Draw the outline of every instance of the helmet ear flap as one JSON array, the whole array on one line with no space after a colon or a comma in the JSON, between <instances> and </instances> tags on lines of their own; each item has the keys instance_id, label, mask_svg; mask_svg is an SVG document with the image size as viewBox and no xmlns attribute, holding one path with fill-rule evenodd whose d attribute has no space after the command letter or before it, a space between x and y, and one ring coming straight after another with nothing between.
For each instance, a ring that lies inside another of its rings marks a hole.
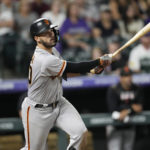
<instances>
[{"instance_id":1,"label":"helmet ear flap","mask_svg":"<svg viewBox=\"0 0 150 150\"><path fill-rule=\"evenodd\" d=\"M55 36L56 42L59 42L60 38L59 34L59 30L58 30L54 28L53 29Z\"/></svg>"},{"instance_id":2,"label":"helmet ear flap","mask_svg":"<svg viewBox=\"0 0 150 150\"><path fill-rule=\"evenodd\" d=\"M59 30L56 30L57 40L59 43L60 37Z\"/></svg>"}]
</instances>

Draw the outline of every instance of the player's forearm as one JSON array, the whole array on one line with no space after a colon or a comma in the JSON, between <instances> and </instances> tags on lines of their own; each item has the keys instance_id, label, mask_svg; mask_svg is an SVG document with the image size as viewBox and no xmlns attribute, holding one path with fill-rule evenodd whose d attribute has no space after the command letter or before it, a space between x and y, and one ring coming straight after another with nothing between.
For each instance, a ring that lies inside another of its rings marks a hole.
<instances>
[{"instance_id":1,"label":"player's forearm","mask_svg":"<svg viewBox=\"0 0 150 150\"><path fill-rule=\"evenodd\" d=\"M142 110L142 105L140 104L132 104L132 106L131 107L134 112L141 112Z\"/></svg>"},{"instance_id":2,"label":"player's forearm","mask_svg":"<svg viewBox=\"0 0 150 150\"><path fill-rule=\"evenodd\" d=\"M72 62L67 62L66 68L64 72L67 73L86 73L90 72L91 69L95 68L95 67L100 65L100 59L96 59L98 60L95 60L83 62L76 63Z\"/></svg>"}]
</instances>

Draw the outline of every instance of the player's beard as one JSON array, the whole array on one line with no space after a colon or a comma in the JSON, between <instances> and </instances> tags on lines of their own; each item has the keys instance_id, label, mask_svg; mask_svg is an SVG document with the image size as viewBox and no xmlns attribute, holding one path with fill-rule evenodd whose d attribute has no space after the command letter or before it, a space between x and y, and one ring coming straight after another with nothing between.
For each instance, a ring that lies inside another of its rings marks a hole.
<instances>
[{"instance_id":1,"label":"player's beard","mask_svg":"<svg viewBox=\"0 0 150 150\"><path fill-rule=\"evenodd\" d=\"M56 46L56 42L53 43L53 44L49 42L44 42L46 41L41 40L40 43L41 44L45 47L48 48L48 49L53 47Z\"/></svg>"}]
</instances>

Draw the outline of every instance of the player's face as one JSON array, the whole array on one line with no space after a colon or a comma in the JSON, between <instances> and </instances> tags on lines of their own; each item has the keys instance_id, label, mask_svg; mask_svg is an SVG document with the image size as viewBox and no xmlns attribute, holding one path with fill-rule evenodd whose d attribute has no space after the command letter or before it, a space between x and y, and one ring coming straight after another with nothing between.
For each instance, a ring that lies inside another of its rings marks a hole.
<instances>
[{"instance_id":1,"label":"player's face","mask_svg":"<svg viewBox=\"0 0 150 150\"><path fill-rule=\"evenodd\" d=\"M38 41L37 42L41 44L45 47L47 48L51 48L55 46L56 45L56 41L54 31L51 29L49 30L44 33L40 34L40 36L38 36Z\"/></svg>"},{"instance_id":2,"label":"player's face","mask_svg":"<svg viewBox=\"0 0 150 150\"><path fill-rule=\"evenodd\" d=\"M132 76L128 75L130 76L124 76L120 77L120 81L121 85L127 89L130 89L132 82Z\"/></svg>"}]
</instances>

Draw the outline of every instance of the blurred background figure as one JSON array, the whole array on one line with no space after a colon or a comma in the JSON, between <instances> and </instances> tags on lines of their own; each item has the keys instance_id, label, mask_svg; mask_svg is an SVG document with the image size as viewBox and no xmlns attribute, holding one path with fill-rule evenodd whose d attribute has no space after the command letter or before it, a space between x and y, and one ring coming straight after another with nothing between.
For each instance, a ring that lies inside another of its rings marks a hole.
<instances>
[{"instance_id":1,"label":"blurred background figure","mask_svg":"<svg viewBox=\"0 0 150 150\"><path fill-rule=\"evenodd\" d=\"M100 47L95 47L94 49L93 47L92 54L92 60L94 60L100 57L104 54L102 50L103 49L98 48Z\"/></svg>"},{"instance_id":2,"label":"blurred background figure","mask_svg":"<svg viewBox=\"0 0 150 150\"><path fill-rule=\"evenodd\" d=\"M8 36L12 34L13 34L14 30L14 12L12 7L12 3L11 0L3 0L1 1L0 10L0 36L3 37Z\"/></svg>"},{"instance_id":3,"label":"blurred background figure","mask_svg":"<svg viewBox=\"0 0 150 150\"><path fill-rule=\"evenodd\" d=\"M119 35L119 27L116 21L114 20L113 19L111 13L111 11L108 5L101 5L100 8L100 12L99 16L100 14L99 18L100 17L99 21L95 23L95 28L99 29L100 31L100 36L106 40L113 35Z\"/></svg>"},{"instance_id":4,"label":"blurred background figure","mask_svg":"<svg viewBox=\"0 0 150 150\"><path fill-rule=\"evenodd\" d=\"M107 140L108 150L132 150L135 138L135 129L134 125L125 124L126 123L129 121L130 117L130 115L141 112L142 110L143 99L143 95L139 87L132 82L132 73L129 69L128 67L125 67L121 69L120 74L120 82L116 85L112 86L108 89L107 96L107 103L109 112L113 113L112 114L112 118L115 120L123 122L124 124L125 125L117 126L107 126L106 130L107 134Z\"/></svg>"},{"instance_id":5,"label":"blurred background figure","mask_svg":"<svg viewBox=\"0 0 150 150\"><path fill-rule=\"evenodd\" d=\"M19 4L18 13L16 13L15 18L16 25L17 31L20 35L22 39L25 39L23 40L27 41L31 40L31 38L29 34L29 28L31 23L38 18L37 14L33 12L31 12L31 8L30 4L28 0L20 0Z\"/></svg>"},{"instance_id":6,"label":"blurred background figure","mask_svg":"<svg viewBox=\"0 0 150 150\"><path fill-rule=\"evenodd\" d=\"M11 0L1 0L1 6L0 4L1 12L6 11L8 11L15 12L17 8L17 3L15 3Z\"/></svg>"},{"instance_id":7,"label":"blurred background figure","mask_svg":"<svg viewBox=\"0 0 150 150\"><path fill-rule=\"evenodd\" d=\"M128 1L120 0L112 0L108 3L110 4L111 11L112 9L112 14L115 20L122 20L123 18L123 21L126 15L126 11L129 4L129 1L127 0ZM115 5L115 9L114 7ZM115 13L115 17L114 15Z\"/></svg>"},{"instance_id":8,"label":"blurred background figure","mask_svg":"<svg viewBox=\"0 0 150 150\"><path fill-rule=\"evenodd\" d=\"M6 68L5 69L2 76L9 77L11 77L12 74L11 73L12 70L15 70L16 60L16 42L14 28L14 11L13 2L10 0L2 0L0 6L0 55L1 69L4 68Z\"/></svg>"},{"instance_id":9,"label":"blurred background figure","mask_svg":"<svg viewBox=\"0 0 150 150\"><path fill-rule=\"evenodd\" d=\"M121 15L119 11L119 1L115 0L111 0L109 1L109 5L112 15L113 19L117 21L121 20ZM125 1L124 1L125 3L127 2ZM124 8L125 8L125 7L124 6Z\"/></svg>"},{"instance_id":10,"label":"blurred background figure","mask_svg":"<svg viewBox=\"0 0 150 150\"><path fill-rule=\"evenodd\" d=\"M95 0L75 0L75 1L80 9L80 13L81 17L85 18L85 19L90 27L93 27L93 23L99 19L98 7L96 7L100 5L96 5L96 4Z\"/></svg>"},{"instance_id":11,"label":"blurred background figure","mask_svg":"<svg viewBox=\"0 0 150 150\"><path fill-rule=\"evenodd\" d=\"M126 50L116 56L113 60L113 61L110 66L107 67L105 71L106 74L115 74L119 75L120 73L121 68L122 68L127 65L128 59L128 54L126 54L127 50L126 48ZM117 36L113 36L107 41L107 45L108 53L112 53L111 54L115 52L116 50L120 48L121 42L120 38Z\"/></svg>"},{"instance_id":12,"label":"blurred background figure","mask_svg":"<svg viewBox=\"0 0 150 150\"><path fill-rule=\"evenodd\" d=\"M62 26L60 29L60 34L63 39L63 41L62 43L64 51L62 53L64 59L68 60L77 61L90 59L91 55L91 49L89 44L88 44L90 37L91 31L85 19L80 17L80 10L78 6L75 2L73 2L68 5L67 13L67 17Z\"/></svg>"},{"instance_id":13,"label":"blurred background figure","mask_svg":"<svg viewBox=\"0 0 150 150\"><path fill-rule=\"evenodd\" d=\"M94 47L98 47L102 49L104 51L106 51L107 43L106 42L101 36L100 30L96 28L93 28L91 32L90 43L90 44L94 49Z\"/></svg>"},{"instance_id":14,"label":"blurred background figure","mask_svg":"<svg viewBox=\"0 0 150 150\"><path fill-rule=\"evenodd\" d=\"M29 28L33 21L37 19L38 17L37 13L31 12L31 6L28 0L21 0L19 3L19 7L18 12L15 16L16 30L18 32L19 40L17 43L17 50L16 61L18 65L16 66L17 72L18 74L22 74L20 73L24 72L24 76L28 76L27 75L29 64L30 59L32 55L34 49L34 45L33 40L30 35L29 32Z\"/></svg>"},{"instance_id":15,"label":"blurred background figure","mask_svg":"<svg viewBox=\"0 0 150 150\"><path fill-rule=\"evenodd\" d=\"M149 8L150 6L150 1L148 0L143 0L145 1L141 0L140 0L136 1L136 2L138 6L137 10L140 12L140 16L142 20L144 20L148 18L149 18L150 14L149 16L150 12Z\"/></svg>"},{"instance_id":16,"label":"blurred background figure","mask_svg":"<svg viewBox=\"0 0 150 150\"><path fill-rule=\"evenodd\" d=\"M123 20L119 22L121 35L123 37L126 39L129 39L134 35L144 26L144 22L143 21L140 17L139 13L136 11L136 7L133 6L135 5L128 5L127 10L125 11L126 13Z\"/></svg>"},{"instance_id":17,"label":"blurred background figure","mask_svg":"<svg viewBox=\"0 0 150 150\"><path fill-rule=\"evenodd\" d=\"M50 9L42 14L41 17L46 18L52 21L54 25L58 25L58 28L60 28L64 21L66 17L65 14L63 7L62 9L63 5L60 1L61 0L53 0L51 4Z\"/></svg>"},{"instance_id":18,"label":"blurred background figure","mask_svg":"<svg viewBox=\"0 0 150 150\"><path fill-rule=\"evenodd\" d=\"M49 5L42 0L33 0L31 3L31 10L36 13L37 13L39 17L46 11L49 10Z\"/></svg>"},{"instance_id":19,"label":"blurred background figure","mask_svg":"<svg viewBox=\"0 0 150 150\"><path fill-rule=\"evenodd\" d=\"M150 35L149 33L147 34L141 38L140 42L137 46L132 49L129 57L129 66L131 70L137 73L145 72L146 73L150 73Z\"/></svg>"}]
</instances>

